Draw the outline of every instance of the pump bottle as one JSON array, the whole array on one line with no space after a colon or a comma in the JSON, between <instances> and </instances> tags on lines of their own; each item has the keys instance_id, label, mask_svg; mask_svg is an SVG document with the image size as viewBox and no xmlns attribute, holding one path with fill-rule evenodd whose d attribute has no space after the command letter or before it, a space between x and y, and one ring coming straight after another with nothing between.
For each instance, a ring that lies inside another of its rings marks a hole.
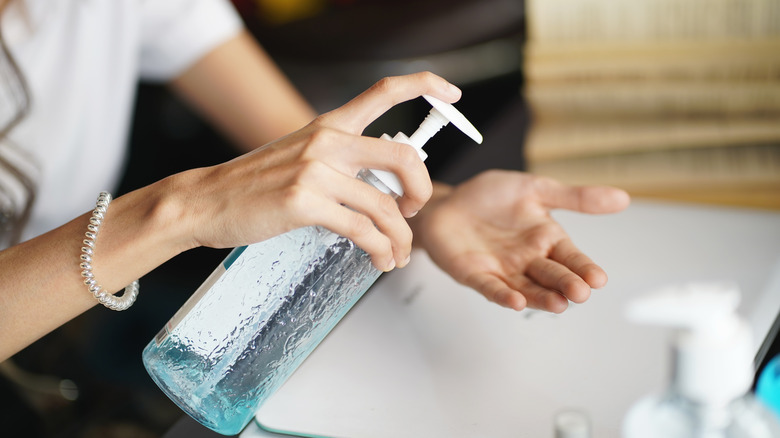
<instances>
[{"instance_id":1,"label":"pump bottle","mask_svg":"<svg viewBox=\"0 0 780 438\"><path fill-rule=\"evenodd\" d=\"M190 416L216 432L227 435L237 434L248 424L261 404L278 389L380 275L367 254L348 240L317 225L294 230L262 242L234 249L143 350L143 362L149 374L166 395ZM453 106L430 96L422 96L434 107L411 138L399 132L393 139L385 133L382 138L412 145L424 161L427 156L421 147L449 121L480 144L482 135ZM404 192L395 174L380 170L363 169L357 177L390 195L401 196Z\"/></svg>"},{"instance_id":2,"label":"pump bottle","mask_svg":"<svg viewBox=\"0 0 780 438\"><path fill-rule=\"evenodd\" d=\"M628 315L633 321L671 327L675 330L672 345L673 368L671 381L667 389L660 394L647 396L636 403L627 413L623 426L623 438L780 438L780 423L750 392L754 372L753 367L752 337L748 324L737 315L739 292L735 285L716 283L698 283L671 287L639 299L629 306Z\"/></svg>"}]
</instances>

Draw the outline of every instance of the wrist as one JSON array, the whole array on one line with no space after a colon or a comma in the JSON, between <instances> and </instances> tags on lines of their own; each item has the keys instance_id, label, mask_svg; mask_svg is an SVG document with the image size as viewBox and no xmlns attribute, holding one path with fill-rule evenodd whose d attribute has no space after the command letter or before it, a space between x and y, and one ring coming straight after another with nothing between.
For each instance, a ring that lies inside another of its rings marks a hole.
<instances>
[{"instance_id":1,"label":"wrist","mask_svg":"<svg viewBox=\"0 0 780 438\"><path fill-rule=\"evenodd\" d=\"M105 288L113 292L120 290L132 281L144 275L178 254L191 248L191 240L185 232L188 227L182 226L184 214L183 204L173 182L166 179L114 199L106 214L100 233L101 237L95 250L94 270L97 277L103 279Z\"/></svg>"},{"instance_id":2,"label":"wrist","mask_svg":"<svg viewBox=\"0 0 780 438\"><path fill-rule=\"evenodd\" d=\"M454 188L453 186L441 182L437 182L433 181L433 193L431 198L429 202L438 202L450 195Z\"/></svg>"},{"instance_id":3,"label":"wrist","mask_svg":"<svg viewBox=\"0 0 780 438\"><path fill-rule=\"evenodd\" d=\"M165 178L143 189L150 192L142 194L147 204L144 208L144 216L153 230L152 234L165 253L172 257L188 250L201 246L195 236L195 231L201 218L196 209L192 208L195 202L190 195L194 182L191 176L192 171L185 171Z\"/></svg>"},{"instance_id":4,"label":"wrist","mask_svg":"<svg viewBox=\"0 0 780 438\"><path fill-rule=\"evenodd\" d=\"M413 247L418 248L423 247L423 241L421 238L424 232L425 224L426 223L431 211L435 210L437 206L447 198L455 188L447 184L439 182L433 182L433 191L432 196L420 212L412 218L408 219L408 223L413 233Z\"/></svg>"}]
</instances>

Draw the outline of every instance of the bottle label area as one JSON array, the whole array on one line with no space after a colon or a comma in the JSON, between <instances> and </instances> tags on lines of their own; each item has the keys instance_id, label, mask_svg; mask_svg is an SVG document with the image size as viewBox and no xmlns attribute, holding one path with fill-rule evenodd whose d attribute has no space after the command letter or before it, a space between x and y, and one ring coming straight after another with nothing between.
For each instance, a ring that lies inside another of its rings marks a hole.
<instances>
[{"instance_id":1,"label":"bottle label area","mask_svg":"<svg viewBox=\"0 0 780 438\"><path fill-rule=\"evenodd\" d=\"M184 304L171 318L157 334L154 339L158 347L169 337L171 332L177 327L182 320L197 304L203 297L216 283L230 267L246 250L247 246L234 248L225 259L210 275Z\"/></svg>"}]
</instances>

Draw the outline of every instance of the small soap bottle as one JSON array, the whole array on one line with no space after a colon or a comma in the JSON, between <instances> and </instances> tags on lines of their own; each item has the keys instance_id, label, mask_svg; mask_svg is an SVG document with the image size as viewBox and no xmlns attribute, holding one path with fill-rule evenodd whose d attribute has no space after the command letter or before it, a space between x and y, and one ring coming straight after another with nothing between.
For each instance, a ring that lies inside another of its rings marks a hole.
<instances>
[{"instance_id":1,"label":"small soap bottle","mask_svg":"<svg viewBox=\"0 0 780 438\"><path fill-rule=\"evenodd\" d=\"M635 301L629 308L629 318L637 322L667 326L675 329L672 345L673 362L671 383L664 392L648 396L640 400L627 412L623 427L623 438L780 438L780 422L750 391L753 379L753 366L752 335L748 325L736 312L740 296L735 286L728 284L688 284L669 288Z\"/></svg>"},{"instance_id":2,"label":"small soap bottle","mask_svg":"<svg viewBox=\"0 0 780 438\"><path fill-rule=\"evenodd\" d=\"M259 243L234 249L176 313L143 351L143 362L149 374L166 395L190 416L216 432L227 435L237 434L248 424L261 404L278 389L380 275L367 254L348 240L317 225L294 230ZM406 143L414 147L422 159L427 158L421 147L442 127L451 122L480 144L482 136L453 106L429 96L423 96L434 107L411 138L399 132L393 139L385 134L382 138ZM363 169L357 177L388 194L399 196L404 193L395 174L379 170Z\"/></svg>"}]
</instances>

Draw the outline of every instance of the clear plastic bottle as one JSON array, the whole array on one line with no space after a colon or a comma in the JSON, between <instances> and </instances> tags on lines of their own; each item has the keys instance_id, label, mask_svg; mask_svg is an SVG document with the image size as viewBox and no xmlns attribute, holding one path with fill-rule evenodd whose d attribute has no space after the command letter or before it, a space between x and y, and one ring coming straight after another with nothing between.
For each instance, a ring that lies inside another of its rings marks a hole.
<instances>
[{"instance_id":1,"label":"clear plastic bottle","mask_svg":"<svg viewBox=\"0 0 780 438\"><path fill-rule=\"evenodd\" d=\"M259 243L234 249L143 351L143 362L150 376L170 399L197 421L217 432L227 435L236 434L248 424L261 404L279 388L380 275L367 254L348 240L317 225L294 230ZM454 107L429 96L423 96L435 107L411 138L399 133L391 139L413 145L424 160L423 144L449 121L480 143L482 137ZM377 170L362 170L357 177L389 194L402 195L403 191L395 175Z\"/></svg>"},{"instance_id":2,"label":"clear plastic bottle","mask_svg":"<svg viewBox=\"0 0 780 438\"><path fill-rule=\"evenodd\" d=\"M780 424L774 416L750 391L753 375L752 337L749 327L736 313L740 293L733 285L719 284L688 284L665 290L634 302L629 309L629 317L635 321L677 328L673 343L673 371L670 385L663 393L642 398L628 411L623 426L623 438L780 438Z\"/></svg>"}]
</instances>

